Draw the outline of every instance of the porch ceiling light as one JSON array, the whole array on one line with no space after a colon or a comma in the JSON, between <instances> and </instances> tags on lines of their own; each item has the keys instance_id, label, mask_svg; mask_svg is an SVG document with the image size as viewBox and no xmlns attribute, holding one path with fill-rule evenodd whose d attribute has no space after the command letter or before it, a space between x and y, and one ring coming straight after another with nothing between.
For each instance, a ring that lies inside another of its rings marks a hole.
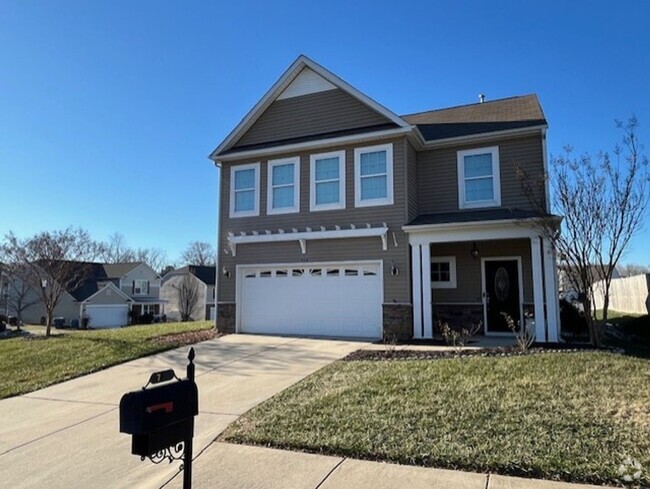
<instances>
[{"instance_id":1,"label":"porch ceiling light","mask_svg":"<svg viewBox=\"0 0 650 489\"><path fill-rule=\"evenodd\" d=\"M476 248L476 244L474 241L473 246L470 252L473 258L477 259L479 256L479 251L477 247Z\"/></svg>"}]
</instances>

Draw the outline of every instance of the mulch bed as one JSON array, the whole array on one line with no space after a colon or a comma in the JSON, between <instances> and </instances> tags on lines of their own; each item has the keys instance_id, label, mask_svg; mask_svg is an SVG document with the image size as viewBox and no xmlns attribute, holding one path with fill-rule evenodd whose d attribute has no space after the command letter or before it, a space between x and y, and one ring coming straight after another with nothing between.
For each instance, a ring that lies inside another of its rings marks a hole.
<instances>
[{"instance_id":1,"label":"mulch bed","mask_svg":"<svg viewBox=\"0 0 650 489\"><path fill-rule=\"evenodd\" d=\"M590 351L604 351L612 353L623 353L621 349L604 348L598 349L590 345L557 343L543 346L533 346L526 352L521 352L516 346L483 348L477 349L458 349L434 351L412 350L367 350L361 349L351 353L342 359L344 361L376 361L399 360L426 360L471 357L501 357L548 353L570 353Z\"/></svg>"},{"instance_id":2,"label":"mulch bed","mask_svg":"<svg viewBox=\"0 0 650 489\"><path fill-rule=\"evenodd\" d=\"M179 344L183 345L196 343L209 340L220 336L222 335L213 329L209 330L203 330L164 335L151 338L151 341L166 344Z\"/></svg>"}]
</instances>

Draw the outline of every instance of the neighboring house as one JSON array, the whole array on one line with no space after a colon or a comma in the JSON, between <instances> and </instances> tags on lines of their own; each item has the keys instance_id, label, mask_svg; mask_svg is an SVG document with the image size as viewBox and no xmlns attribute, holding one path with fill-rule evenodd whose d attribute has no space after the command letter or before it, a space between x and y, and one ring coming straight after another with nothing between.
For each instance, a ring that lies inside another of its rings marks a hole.
<instances>
[{"instance_id":1,"label":"neighboring house","mask_svg":"<svg viewBox=\"0 0 650 489\"><path fill-rule=\"evenodd\" d=\"M223 332L237 332L375 338L386 336L429 338L436 334L438 321L447 321L456 326L481 322L485 335L510 334L502 312L518 322L531 315L538 341L558 341L557 279L552 245L540 235L534 223L538 216L522 191L516 165L541 178L546 169L546 119L535 94L402 116L398 116L305 56L299 57L210 156L220 170L217 325ZM548 187L539 198L548 202Z\"/></svg>"},{"instance_id":2,"label":"neighboring house","mask_svg":"<svg viewBox=\"0 0 650 489\"><path fill-rule=\"evenodd\" d=\"M198 297L197 302L191 314L192 319L196 320L209 319L214 319L215 311L215 279L216 271L215 266L205 266L190 265L174 270L168 273L162 278L160 294L161 299L166 300L166 314L168 319L177 321L181 319L179 304L179 296L178 291L184 278L188 276L194 281L198 290Z\"/></svg>"},{"instance_id":3,"label":"neighboring house","mask_svg":"<svg viewBox=\"0 0 650 489\"><path fill-rule=\"evenodd\" d=\"M92 263L85 264L88 268L88 278L77 285L74 289L64 292L54 312L54 317L62 318L68 326L77 320L80 324L84 317L88 318L90 327L96 328L117 327L130 324L133 318L148 314L159 315L164 313L164 301L159 298L160 278L156 272L144 262L114 264ZM40 301L22 312L22 322L36 324L41 323L46 315L45 309ZM33 296L37 296L36 291L32 291Z\"/></svg>"}]
</instances>

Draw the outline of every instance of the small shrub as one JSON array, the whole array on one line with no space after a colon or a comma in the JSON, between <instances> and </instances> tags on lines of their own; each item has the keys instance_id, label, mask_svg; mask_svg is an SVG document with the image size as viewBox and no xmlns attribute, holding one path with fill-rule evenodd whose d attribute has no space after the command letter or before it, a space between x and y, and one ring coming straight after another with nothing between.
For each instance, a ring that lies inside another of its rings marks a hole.
<instances>
[{"instance_id":1,"label":"small shrub","mask_svg":"<svg viewBox=\"0 0 650 489\"><path fill-rule=\"evenodd\" d=\"M508 327L515 335L518 350L523 353L527 352L535 340L535 332L530 328L525 327L527 326L520 327L509 314L502 312L501 314L505 319Z\"/></svg>"},{"instance_id":2,"label":"small shrub","mask_svg":"<svg viewBox=\"0 0 650 489\"><path fill-rule=\"evenodd\" d=\"M393 333L388 333L384 335L383 341L386 354L389 357L393 357L395 353L397 344L397 336Z\"/></svg>"},{"instance_id":3,"label":"small shrub","mask_svg":"<svg viewBox=\"0 0 650 489\"><path fill-rule=\"evenodd\" d=\"M457 346L465 346L471 339L475 335L482 329L482 322L480 321L473 325L469 329L465 328L461 328L459 331L450 327L448 323L439 321L439 329L443 338L448 345L456 347Z\"/></svg>"}]
</instances>

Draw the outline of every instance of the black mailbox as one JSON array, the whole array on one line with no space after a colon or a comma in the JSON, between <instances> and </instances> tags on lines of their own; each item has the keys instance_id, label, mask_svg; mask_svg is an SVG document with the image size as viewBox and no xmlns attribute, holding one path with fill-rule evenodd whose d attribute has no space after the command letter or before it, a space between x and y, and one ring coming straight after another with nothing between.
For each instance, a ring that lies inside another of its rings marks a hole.
<instances>
[{"instance_id":1,"label":"black mailbox","mask_svg":"<svg viewBox=\"0 0 650 489\"><path fill-rule=\"evenodd\" d=\"M198 415L198 390L194 380L184 379L125 394L120 401L120 432L132 434L132 454L148 457L160 451L191 439L193 435L194 416Z\"/></svg>"}]
</instances>

